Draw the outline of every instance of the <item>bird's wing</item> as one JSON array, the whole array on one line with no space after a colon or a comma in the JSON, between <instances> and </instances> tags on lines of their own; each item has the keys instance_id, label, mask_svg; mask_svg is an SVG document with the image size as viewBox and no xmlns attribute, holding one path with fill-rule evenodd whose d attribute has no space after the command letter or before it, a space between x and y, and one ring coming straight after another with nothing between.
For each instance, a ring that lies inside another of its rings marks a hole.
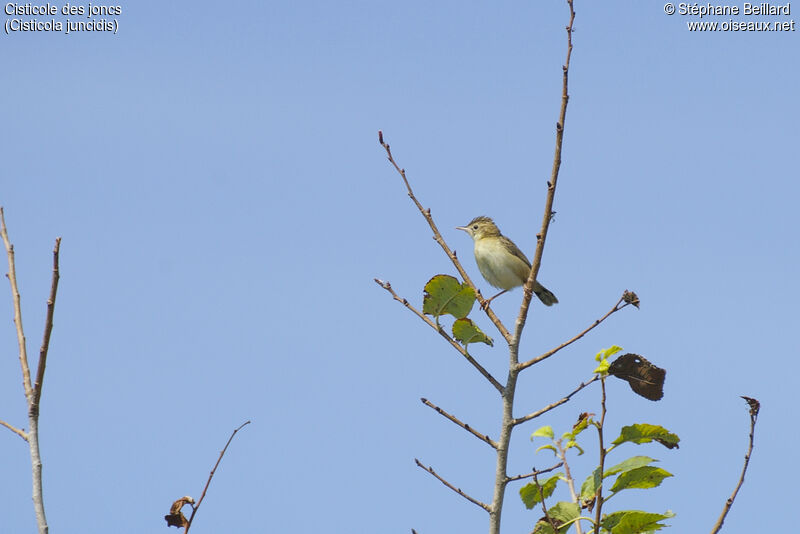
<instances>
[{"instance_id":1,"label":"bird's wing","mask_svg":"<svg viewBox=\"0 0 800 534\"><path fill-rule=\"evenodd\" d=\"M524 261L528 268L528 269L532 268L530 262L524 254L511 240L504 236L501 236L503 243L508 250L515 256L520 259Z\"/></svg>"}]
</instances>

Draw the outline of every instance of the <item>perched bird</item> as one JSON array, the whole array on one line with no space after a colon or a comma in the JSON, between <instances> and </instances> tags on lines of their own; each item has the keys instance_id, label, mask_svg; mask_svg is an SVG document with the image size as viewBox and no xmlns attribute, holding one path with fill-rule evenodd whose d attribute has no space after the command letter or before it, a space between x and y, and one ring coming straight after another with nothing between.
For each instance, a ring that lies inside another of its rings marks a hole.
<instances>
[{"instance_id":1,"label":"perched bird","mask_svg":"<svg viewBox=\"0 0 800 534\"><path fill-rule=\"evenodd\" d=\"M483 216L477 216L465 226L455 228L467 232L474 241L474 254L479 269L482 275L492 286L504 290L486 301L483 307L487 307L492 300L513 288L523 285L527 280L531 271L531 265L528 259L513 242L502 234L491 218ZM533 290L543 304L550 306L558 302L555 295L536 281Z\"/></svg>"}]
</instances>

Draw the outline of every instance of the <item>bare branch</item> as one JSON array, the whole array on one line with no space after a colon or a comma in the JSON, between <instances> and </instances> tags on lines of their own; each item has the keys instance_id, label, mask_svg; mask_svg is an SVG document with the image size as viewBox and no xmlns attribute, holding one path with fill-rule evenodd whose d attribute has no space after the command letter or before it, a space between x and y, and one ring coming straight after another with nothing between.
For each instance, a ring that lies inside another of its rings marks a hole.
<instances>
[{"instance_id":1,"label":"bare branch","mask_svg":"<svg viewBox=\"0 0 800 534\"><path fill-rule=\"evenodd\" d=\"M547 184L547 193L541 228L537 236L537 244L532 262L532 268L524 287L523 299L517 319L511 344L518 347L527 316L533 293L533 289L541 264L544 247L550 223L552 219L554 198L560 169L564 130L567 107L569 99L568 88L568 77L571 55L573 47L572 40L573 26L575 15L573 0L567 0L570 12L570 20L566 27L567 37L567 48L566 59L562 69L563 74L561 107L558 121L556 125L556 139L555 150L550 180Z\"/></svg>"},{"instance_id":2,"label":"bare branch","mask_svg":"<svg viewBox=\"0 0 800 534\"><path fill-rule=\"evenodd\" d=\"M9 239L8 235L2 207L0 207L0 233L6 249L9 267L9 273L7 274L11 287L14 311L14 321L16 329L19 351L19 357L22 370L23 384L25 393L29 406L32 398L33 392L27 355L26 341L22 321L20 298L16 276L14 248Z\"/></svg>"},{"instance_id":3,"label":"bare branch","mask_svg":"<svg viewBox=\"0 0 800 534\"><path fill-rule=\"evenodd\" d=\"M507 482L510 482L527 478L533 477L553 471L564 465L564 462L560 462L548 468L541 470L535 470L530 473L512 476L507 478Z\"/></svg>"},{"instance_id":4,"label":"bare branch","mask_svg":"<svg viewBox=\"0 0 800 534\"><path fill-rule=\"evenodd\" d=\"M383 137L383 133L379 131L379 142L386 152L388 159L400 175L407 189L409 196L428 223L433 233L433 238L441 247L454 265L462 278L475 292L482 307L485 301L476 285L472 281L458 259L455 252L450 249L443 238L431 215L430 209L425 209L417 199L411 188L406 176L405 170L398 165L393 158L389 144L385 143ZM511 337L510 333L493 311L487 307L485 311L487 315L507 342L511 342Z\"/></svg>"},{"instance_id":5,"label":"bare branch","mask_svg":"<svg viewBox=\"0 0 800 534\"><path fill-rule=\"evenodd\" d=\"M475 499L464 493L461 489L456 487L437 474L433 468L425 466L417 459L415 459L416 465L431 474L446 486L464 498L488 512L491 512L490 507L484 503Z\"/></svg>"},{"instance_id":6,"label":"bare branch","mask_svg":"<svg viewBox=\"0 0 800 534\"><path fill-rule=\"evenodd\" d=\"M29 438L27 434L22 430L17 428L2 420L0 420L0 426L3 426L7 428L13 432L18 435L24 440L27 442Z\"/></svg>"},{"instance_id":7,"label":"bare branch","mask_svg":"<svg viewBox=\"0 0 800 534\"><path fill-rule=\"evenodd\" d=\"M595 320L590 326L571 339L548 351L539 356L525 362L518 364L518 369L523 370L552 356L564 348L579 340L589 332L600 324L614 313L624 308L630 304L626 302L623 304L623 298L620 298L618 302L603 316L599 319Z\"/></svg>"},{"instance_id":8,"label":"bare branch","mask_svg":"<svg viewBox=\"0 0 800 534\"><path fill-rule=\"evenodd\" d=\"M393 289L390 283L376 278L374 281L380 286L389 292L395 300L401 303L434 329L472 365L502 394L504 390L503 386L481 365L455 340L447 334L441 326L437 324L410 304L407 299L398 296Z\"/></svg>"},{"instance_id":9,"label":"bare branch","mask_svg":"<svg viewBox=\"0 0 800 534\"><path fill-rule=\"evenodd\" d=\"M188 534L190 528L193 520L205 496L215 472L221 461L228 447L237 433L245 426L250 423L249 419L233 431L226 444L222 450L215 464L210 473L206 484L199 499L196 504L192 505L193 509L183 534Z\"/></svg>"},{"instance_id":10,"label":"bare branch","mask_svg":"<svg viewBox=\"0 0 800 534\"><path fill-rule=\"evenodd\" d=\"M486 435L483 434L477 431L468 424L462 422L454 416L448 413L425 398L419 399L427 406L431 408L441 415L469 432L494 448L497 449L497 443Z\"/></svg>"},{"instance_id":11,"label":"bare branch","mask_svg":"<svg viewBox=\"0 0 800 534\"><path fill-rule=\"evenodd\" d=\"M33 388L33 399L29 408L31 412L38 415L39 411L39 405L42 392L43 380L45 371L50 339L53 326L53 318L58 284L60 276L59 271L59 254L61 239L60 237L56 239L53 254L53 269L50 294L47 303L47 311L42 344L40 349L40 353L35 382Z\"/></svg>"},{"instance_id":12,"label":"bare branch","mask_svg":"<svg viewBox=\"0 0 800 534\"><path fill-rule=\"evenodd\" d=\"M727 515L730 510L737 495L743 484L745 476L754 445L754 432L758 414L760 407L760 402L753 398L747 397L743 397L750 407L750 420L749 443L748 449L746 453L742 470L739 480L731 496L727 499L722 512L716 523L712 529L711 534L715 534L720 531Z\"/></svg>"},{"instance_id":13,"label":"bare branch","mask_svg":"<svg viewBox=\"0 0 800 534\"><path fill-rule=\"evenodd\" d=\"M589 385L599 379L599 375L596 375L587 381L580 384L577 388L561 399L537 411L513 420L512 424L516 426L538 417L559 406L568 402L570 398Z\"/></svg>"}]
</instances>

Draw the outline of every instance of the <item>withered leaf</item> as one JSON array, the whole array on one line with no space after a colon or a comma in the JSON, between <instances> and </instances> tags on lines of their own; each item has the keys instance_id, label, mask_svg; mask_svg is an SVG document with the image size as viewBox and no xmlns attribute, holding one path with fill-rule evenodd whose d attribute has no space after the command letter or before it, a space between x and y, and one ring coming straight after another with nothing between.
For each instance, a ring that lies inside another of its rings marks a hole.
<instances>
[{"instance_id":1,"label":"withered leaf","mask_svg":"<svg viewBox=\"0 0 800 534\"><path fill-rule=\"evenodd\" d=\"M610 366L608 373L628 382L633 391L643 397L655 401L660 400L663 396L663 387L665 379L666 371L654 365L642 356L630 352L617 358Z\"/></svg>"}]
</instances>

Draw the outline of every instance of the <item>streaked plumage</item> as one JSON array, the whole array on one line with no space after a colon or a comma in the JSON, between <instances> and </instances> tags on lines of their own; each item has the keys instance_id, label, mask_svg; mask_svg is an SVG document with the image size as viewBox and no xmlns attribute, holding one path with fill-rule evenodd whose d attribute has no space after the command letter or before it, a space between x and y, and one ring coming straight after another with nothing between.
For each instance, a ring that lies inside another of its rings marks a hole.
<instances>
[{"instance_id":1,"label":"streaked plumage","mask_svg":"<svg viewBox=\"0 0 800 534\"><path fill-rule=\"evenodd\" d=\"M465 226L456 228L468 233L474 239L474 251L476 262L482 275L492 286L504 290L488 300L490 301L506 291L524 284L530 274L531 266L530 262L521 250L508 238L502 234L490 217L478 216ZM554 294L536 281L534 291L539 299L546 305L550 306L558 302Z\"/></svg>"}]
</instances>

